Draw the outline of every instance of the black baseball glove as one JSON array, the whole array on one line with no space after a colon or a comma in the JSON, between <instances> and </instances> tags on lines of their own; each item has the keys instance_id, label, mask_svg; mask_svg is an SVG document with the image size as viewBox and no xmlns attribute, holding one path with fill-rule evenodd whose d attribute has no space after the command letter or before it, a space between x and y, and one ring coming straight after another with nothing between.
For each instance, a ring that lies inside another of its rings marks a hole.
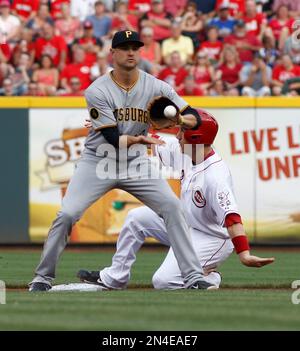
<instances>
[{"instance_id":1,"label":"black baseball glove","mask_svg":"<svg viewBox=\"0 0 300 351\"><path fill-rule=\"evenodd\" d=\"M156 129L160 129L173 127L177 124L179 115L180 113L179 109L175 103L171 100L168 98L164 96L157 96L152 99L149 103L147 109L148 109L150 122L153 128ZM175 107L176 111L176 115L173 117L167 117L164 115L164 111L166 107L171 105Z\"/></svg>"}]
</instances>

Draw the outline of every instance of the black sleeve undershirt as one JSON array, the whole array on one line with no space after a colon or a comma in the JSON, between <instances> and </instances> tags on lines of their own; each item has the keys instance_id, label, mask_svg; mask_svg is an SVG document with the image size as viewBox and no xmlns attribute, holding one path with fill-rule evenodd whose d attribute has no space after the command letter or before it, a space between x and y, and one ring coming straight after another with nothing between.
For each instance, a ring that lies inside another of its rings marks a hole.
<instances>
[{"instance_id":1,"label":"black sleeve undershirt","mask_svg":"<svg viewBox=\"0 0 300 351\"><path fill-rule=\"evenodd\" d=\"M189 106L180 114L184 115L191 114L195 116L197 120L197 123L195 127L191 128L193 130L199 129L198 128L201 124L201 118L197 110Z\"/></svg>"},{"instance_id":2,"label":"black sleeve undershirt","mask_svg":"<svg viewBox=\"0 0 300 351\"><path fill-rule=\"evenodd\" d=\"M119 148L119 139L120 135L118 129L118 127L114 126L116 127L108 127L101 130L101 132L106 140L108 140L106 141L115 147L115 148Z\"/></svg>"}]
</instances>

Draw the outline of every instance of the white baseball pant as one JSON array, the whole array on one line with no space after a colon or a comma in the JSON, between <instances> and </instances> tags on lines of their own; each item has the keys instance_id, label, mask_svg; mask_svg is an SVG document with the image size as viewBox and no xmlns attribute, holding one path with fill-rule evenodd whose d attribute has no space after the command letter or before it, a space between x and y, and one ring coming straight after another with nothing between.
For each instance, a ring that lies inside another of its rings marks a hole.
<instances>
[{"instance_id":1,"label":"white baseball pant","mask_svg":"<svg viewBox=\"0 0 300 351\"><path fill-rule=\"evenodd\" d=\"M148 207L140 207L129 212L122 230L121 231L117 243L117 250L112 260L112 265L100 271L100 276L103 282L109 287L115 289L125 289L129 281L131 268L136 258L136 254L148 236L155 238L161 243L165 245L170 246L168 235L163 219ZM229 257L233 250L233 246L231 240L217 237L216 236L204 234L197 230L191 229L192 242L198 258L204 269L215 269L225 260ZM152 280L154 288L159 289L177 289L184 288L184 282L172 248L170 248L166 257L161 265L154 274ZM220 285L221 279L218 273L212 272L204 278L216 286Z\"/></svg>"}]
</instances>

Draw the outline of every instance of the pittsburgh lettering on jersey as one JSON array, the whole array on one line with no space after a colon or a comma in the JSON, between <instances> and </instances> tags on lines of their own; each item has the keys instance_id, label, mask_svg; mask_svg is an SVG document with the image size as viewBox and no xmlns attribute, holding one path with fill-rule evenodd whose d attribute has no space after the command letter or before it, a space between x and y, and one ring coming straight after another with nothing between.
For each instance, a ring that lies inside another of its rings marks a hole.
<instances>
[{"instance_id":1,"label":"pittsburgh lettering on jersey","mask_svg":"<svg viewBox=\"0 0 300 351\"><path fill-rule=\"evenodd\" d=\"M148 123L149 119L148 118L148 111L132 107L126 107L128 108L124 108L116 109L114 112L115 118L120 122L131 122Z\"/></svg>"}]
</instances>

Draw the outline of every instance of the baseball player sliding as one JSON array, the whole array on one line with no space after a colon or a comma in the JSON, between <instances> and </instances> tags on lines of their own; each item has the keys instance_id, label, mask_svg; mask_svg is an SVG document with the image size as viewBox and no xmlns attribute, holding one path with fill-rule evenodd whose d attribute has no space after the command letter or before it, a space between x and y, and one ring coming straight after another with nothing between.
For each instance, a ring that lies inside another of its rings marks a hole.
<instances>
[{"instance_id":1,"label":"baseball player sliding","mask_svg":"<svg viewBox=\"0 0 300 351\"><path fill-rule=\"evenodd\" d=\"M62 201L62 207L52 225L45 243L41 259L35 273L35 277L29 285L29 291L46 291L50 289L55 276L55 271L58 260L64 249L73 224L79 220L85 210L93 203L111 189L119 188L131 193L163 219L168 235L170 244L173 249L186 288L201 289L209 289L215 286L205 280L203 270L192 245L188 227L181 204L171 189L166 180L158 179L142 178L133 176L125 178L116 176L105 179L99 179L98 168L101 161L115 156L103 154L101 146L109 144L116 151L130 147L135 144L149 145L154 144L161 145L163 141L147 136L149 125L147 104L156 96L164 96L170 99L179 108L178 121L187 128L199 127L201 119L196 110L191 108L169 85L138 69L140 47L144 45L140 40L138 33L131 31L120 31L115 34L112 40L111 51L114 63L114 70L110 73L97 79L86 91L85 95L93 128L86 139L85 148ZM144 158L139 155L145 164L149 166L149 174L155 174L145 151ZM136 157L132 155L127 156L128 168L133 163ZM95 272L98 280L100 272ZM117 154L115 161L120 161Z\"/></svg>"},{"instance_id":2,"label":"baseball player sliding","mask_svg":"<svg viewBox=\"0 0 300 351\"><path fill-rule=\"evenodd\" d=\"M218 125L215 119L207 112L198 110L202 120L202 125L195 130L181 130L176 137L164 139L166 145L155 145L154 149L162 164L176 169L183 166L181 181L181 200L188 223L192 228L192 240L198 259L207 275L206 280L218 288L221 282L221 276L216 270L221 263L228 258L234 247L243 265L251 267L260 267L272 263L275 258L261 258L250 254L248 241L242 223L235 199L231 174L225 162L211 146L218 131ZM103 289L125 289L130 278L130 269L136 258L136 253L142 245L147 237L152 237L169 247L171 243L164 221L148 207L141 207L130 211L123 228L119 235L116 252L112 261L112 265L100 271L100 279L88 279L93 275L97 278L98 274L80 269L77 275L83 281L101 285ZM184 281L173 250L171 247L165 259L153 276L152 281L155 289L178 289L184 287ZM194 146L189 155L185 157L182 152L187 144ZM196 147L200 144L204 145L203 153L198 154Z\"/></svg>"}]
</instances>

